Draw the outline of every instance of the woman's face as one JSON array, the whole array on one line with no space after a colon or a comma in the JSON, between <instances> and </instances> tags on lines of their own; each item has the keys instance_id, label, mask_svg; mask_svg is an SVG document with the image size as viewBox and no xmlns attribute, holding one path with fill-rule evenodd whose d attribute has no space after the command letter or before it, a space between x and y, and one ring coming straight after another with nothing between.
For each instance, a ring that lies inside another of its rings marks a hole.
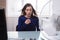
<instances>
[{"instance_id":1,"label":"woman's face","mask_svg":"<svg viewBox=\"0 0 60 40\"><path fill-rule=\"evenodd\" d=\"M26 7L25 11L26 15L31 16L32 12L32 8L33 7L30 6Z\"/></svg>"}]
</instances>

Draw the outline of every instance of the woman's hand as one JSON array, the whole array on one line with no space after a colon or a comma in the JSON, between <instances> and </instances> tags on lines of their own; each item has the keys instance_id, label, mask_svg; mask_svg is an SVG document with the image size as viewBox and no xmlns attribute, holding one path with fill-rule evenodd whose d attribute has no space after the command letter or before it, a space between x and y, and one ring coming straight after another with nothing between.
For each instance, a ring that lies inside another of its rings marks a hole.
<instances>
[{"instance_id":1,"label":"woman's hand","mask_svg":"<svg viewBox=\"0 0 60 40\"><path fill-rule=\"evenodd\" d=\"M32 23L31 22L31 20L30 19L26 19L25 23L28 24Z\"/></svg>"}]
</instances>

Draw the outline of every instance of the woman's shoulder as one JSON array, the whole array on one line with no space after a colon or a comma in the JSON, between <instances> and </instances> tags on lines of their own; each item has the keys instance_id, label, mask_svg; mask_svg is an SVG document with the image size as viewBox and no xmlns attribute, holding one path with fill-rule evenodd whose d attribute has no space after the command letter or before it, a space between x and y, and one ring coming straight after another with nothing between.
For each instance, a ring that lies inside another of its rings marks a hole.
<instances>
[{"instance_id":1,"label":"woman's shoulder","mask_svg":"<svg viewBox=\"0 0 60 40\"><path fill-rule=\"evenodd\" d=\"M37 21L40 19L36 16L34 16L31 18Z\"/></svg>"},{"instance_id":2,"label":"woman's shoulder","mask_svg":"<svg viewBox=\"0 0 60 40\"><path fill-rule=\"evenodd\" d=\"M37 19L39 18L36 16L31 17Z\"/></svg>"},{"instance_id":3,"label":"woman's shoulder","mask_svg":"<svg viewBox=\"0 0 60 40\"><path fill-rule=\"evenodd\" d=\"M18 19L24 19L24 16L22 15L18 17L20 18Z\"/></svg>"},{"instance_id":4,"label":"woman's shoulder","mask_svg":"<svg viewBox=\"0 0 60 40\"><path fill-rule=\"evenodd\" d=\"M20 14L19 18L23 18L25 16L21 15Z\"/></svg>"}]
</instances>

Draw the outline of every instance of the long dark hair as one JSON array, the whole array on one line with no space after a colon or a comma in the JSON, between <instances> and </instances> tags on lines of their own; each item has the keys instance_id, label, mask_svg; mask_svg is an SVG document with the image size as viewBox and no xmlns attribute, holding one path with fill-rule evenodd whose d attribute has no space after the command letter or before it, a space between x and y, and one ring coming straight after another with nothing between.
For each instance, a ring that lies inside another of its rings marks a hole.
<instances>
[{"instance_id":1,"label":"long dark hair","mask_svg":"<svg viewBox=\"0 0 60 40\"><path fill-rule=\"evenodd\" d=\"M35 16L33 15L37 16L36 12L32 5L29 3L27 3L22 9L22 14L25 15L26 15L25 11L27 7L31 6L32 8L32 15L30 16Z\"/></svg>"}]
</instances>

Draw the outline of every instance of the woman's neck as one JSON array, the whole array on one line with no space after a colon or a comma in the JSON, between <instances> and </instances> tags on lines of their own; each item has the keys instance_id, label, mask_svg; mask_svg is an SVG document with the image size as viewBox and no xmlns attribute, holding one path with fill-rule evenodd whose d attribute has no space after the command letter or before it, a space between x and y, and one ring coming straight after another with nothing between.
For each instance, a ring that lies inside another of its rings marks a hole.
<instances>
[{"instance_id":1,"label":"woman's neck","mask_svg":"<svg viewBox=\"0 0 60 40\"><path fill-rule=\"evenodd\" d=\"M31 18L31 16L25 15L26 18Z\"/></svg>"}]
</instances>

